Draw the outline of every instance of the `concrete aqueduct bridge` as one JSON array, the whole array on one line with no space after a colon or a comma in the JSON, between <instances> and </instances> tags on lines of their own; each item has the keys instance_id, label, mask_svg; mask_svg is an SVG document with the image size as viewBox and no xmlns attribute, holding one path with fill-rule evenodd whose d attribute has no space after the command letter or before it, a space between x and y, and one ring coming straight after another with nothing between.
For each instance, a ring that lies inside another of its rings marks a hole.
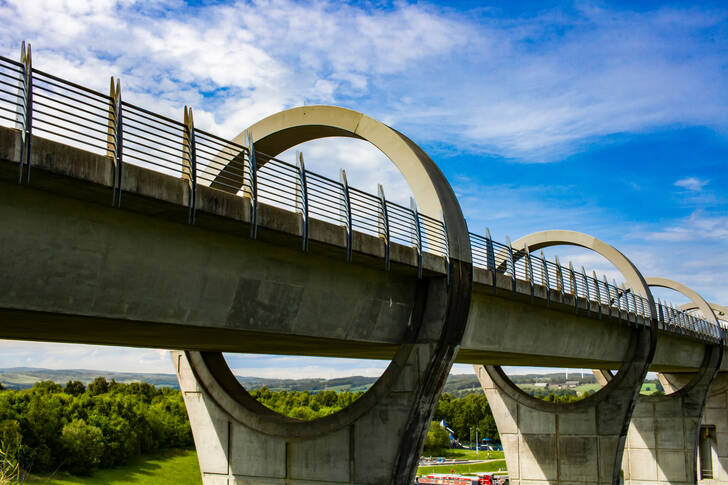
<instances>
[{"instance_id":1,"label":"concrete aqueduct bridge","mask_svg":"<svg viewBox=\"0 0 728 485\"><path fill-rule=\"evenodd\" d=\"M502 437L512 483L617 484L622 476L632 483L696 483L699 467L716 482L728 482L726 402L724 332L710 305L682 286L644 277L625 255L595 238L569 231L537 233L506 245L469 233L457 201L445 177L427 155L404 135L362 114L336 107L300 107L268 117L246 130L248 140L224 140L196 128L189 110L183 124L120 101L119 86L112 83L111 96L93 92L2 58L0 68L12 66L30 88L51 98L67 91L87 101L82 111L47 102L44 110L25 104L16 128L0 128L0 266L0 338L170 348L190 418L204 484L411 484L436 402L453 362L475 364ZM391 363L373 387L351 406L331 416L305 423L265 409L238 383L222 357L222 351L387 359ZM374 143L399 168L415 194L416 203L409 209L349 186L345 176L337 182L306 171L301 157L294 166L274 156L304 141L330 136L352 136ZM502 364L595 368L605 386L591 397L570 405L552 405L523 394L501 371ZM622 271L627 285L620 288L534 255L533 251L551 244L577 244L602 254ZM91 130L85 118L96 102L106 117L99 140L84 150L62 124L51 125L41 114L56 109ZM652 299L651 285L673 285L695 304L681 312ZM671 394L658 398L639 396L640 387L648 370L657 371Z\"/></svg>"}]
</instances>

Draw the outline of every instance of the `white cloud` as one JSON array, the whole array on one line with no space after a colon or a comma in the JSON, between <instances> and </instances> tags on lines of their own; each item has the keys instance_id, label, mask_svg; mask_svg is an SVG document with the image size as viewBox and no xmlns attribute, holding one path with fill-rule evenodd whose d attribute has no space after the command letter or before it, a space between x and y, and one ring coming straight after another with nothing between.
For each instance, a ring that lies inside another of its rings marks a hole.
<instances>
[{"instance_id":1,"label":"white cloud","mask_svg":"<svg viewBox=\"0 0 728 485\"><path fill-rule=\"evenodd\" d=\"M642 131L675 124L708 126L724 131L728 120L727 82L721 49L716 49L711 34L720 32L727 13L697 8L665 8L643 12L597 8L585 3L570 10L554 9L516 18L496 17L488 10L462 15L435 5L398 3L383 11L324 0L302 4L289 0L258 0L190 7L176 1L84 1L69 2L9 0L0 9L6 34L0 48L15 58L21 38L34 42L37 66L105 91L109 74L121 75L127 99L180 119L183 104L195 106L199 126L232 137L254 121L287 107L316 103L344 104L395 124L416 138L533 162L553 160L579 149L585 142L610 134Z\"/></svg>"},{"instance_id":2,"label":"white cloud","mask_svg":"<svg viewBox=\"0 0 728 485\"><path fill-rule=\"evenodd\" d=\"M690 191L698 192L702 190L710 181L701 179L694 177L689 177L683 179L677 180L674 184L675 186L684 188Z\"/></svg>"},{"instance_id":3,"label":"white cloud","mask_svg":"<svg viewBox=\"0 0 728 485\"><path fill-rule=\"evenodd\" d=\"M719 241L725 241L728 236L728 216L712 216L703 214L701 211L695 211L688 217L677 221L662 229L654 231L637 233L637 235L647 240L658 241L683 242L691 241L696 242L708 240Z\"/></svg>"},{"instance_id":4,"label":"white cloud","mask_svg":"<svg viewBox=\"0 0 728 485\"><path fill-rule=\"evenodd\" d=\"M42 342L31 342L0 340L0 368L15 367L33 367L53 369L82 369L103 370L123 372L164 373L174 373L168 350L130 348L76 344L66 344Z\"/></svg>"}]
</instances>

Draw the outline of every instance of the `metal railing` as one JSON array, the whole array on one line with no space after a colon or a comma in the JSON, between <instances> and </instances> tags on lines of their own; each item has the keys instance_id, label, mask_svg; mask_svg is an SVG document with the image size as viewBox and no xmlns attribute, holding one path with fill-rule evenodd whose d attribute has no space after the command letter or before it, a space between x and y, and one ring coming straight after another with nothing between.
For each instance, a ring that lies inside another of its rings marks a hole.
<instances>
[{"instance_id":1,"label":"metal railing","mask_svg":"<svg viewBox=\"0 0 728 485\"><path fill-rule=\"evenodd\" d=\"M445 222L420 213L413 199L410 208L387 200L380 184L377 196L349 186L345 171L341 169L339 181L306 170L302 154L297 154L295 164L256 151L250 139L240 144L195 128L192 109L185 107L182 122L155 113L122 100L119 82L112 79L108 96L33 68L31 64L30 46L23 45L20 63L0 56L0 122L22 131L18 181L29 183L31 146L34 134L112 158L114 165L113 206L121 206L123 167L129 163L183 179L189 184L188 223L195 223L197 189L200 184L246 197L251 203L251 237L256 237L258 206L263 203L301 214L303 222L302 249L308 249L309 221L315 219L346 227L346 256L351 261L354 231L382 238L385 246L385 269L390 269L390 251L392 243L414 247L417 254L418 276L422 276L423 252L441 256L448 262L448 240ZM714 341L726 338L725 330L693 314L678 310L671 305L657 301L654 316L648 300L645 296L584 270L547 260L542 251L536 256L528 250L515 251L508 239L505 244L494 241L487 230L485 236L470 233L473 265L491 271L493 289L497 287L498 274L510 277L513 292L517 292L517 280L525 281L530 287L532 301L538 291L545 294L547 306L555 299L562 304L569 300L577 312L584 303L589 314L632 322L635 326L649 325L653 316L663 330Z\"/></svg>"}]
</instances>

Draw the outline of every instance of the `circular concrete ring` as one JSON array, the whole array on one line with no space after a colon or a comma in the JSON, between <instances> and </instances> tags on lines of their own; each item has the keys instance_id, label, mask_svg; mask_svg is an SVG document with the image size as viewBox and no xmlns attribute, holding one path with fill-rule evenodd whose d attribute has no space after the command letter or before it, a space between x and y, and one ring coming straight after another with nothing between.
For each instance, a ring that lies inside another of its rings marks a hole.
<instances>
[{"instance_id":1,"label":"circular concrete ring","mask_svg":"<svg viewBox=\"0 0 728 485\"><path fill-rule=\"evenodd\" d=\"M443 330L440 345L455 348L459 345L465 330L472 289L472 258L467 226L458 201L451 187L440 170L425 152L401 133L365 115L348 109L332 106L306 106L281 112L259 121L236 137L233 141L243 146L246 133L253 141L257 152L273 157L294 146L306 141L335 136L359 138L371 143L382 151L398 168L412 189L421 212L432 217L442 217L447 228L450 270ZM384 373L366 393L348 407L334 414L311 421L302 421L286 417L268 409L251 396L236 379L220 352L187 352L187 357L198 380L211 397L227 412L245 426L265 434L290 438L308 439L331 432L349 425L371 409L390 393L417 344L404 343L400 346ZM428 298L415 296L415 302L421 306L413 309L413 315L423 316ZM424 284L417 281L417 294L422 296Z\"/></svg>"},{"instance_id":2,"label":"circular concrete ring","mask_svg":"<svg viewBox=\"0 0 728 485\"><path fill-rule=\"evenodd\" d=\"M671 289L680 293L690 299L695 308L700 310L705 319L718 326L720 326L718 319L711 306L702 296L692 289L683 284L676 281L665 278L655 277L650 277L645 279L650 287L658 287Z\"/></svg>"},{"instance_id":3,"label":"circular concrete ring","mask_svg":"<svg viewBox=\"0 0 728 485\"><path fill-rule=\"evenodd\" d=\"M465 262L472 262L467 227L458 201L443 173L425 152L407 137L396 130L364 114L343 107L316 105L293 108L270 116L256 123L233 139L238 145L244 145L247 132L254 143L256 151L272 158L301 143L328 137L347 137L365 140L375 146L387 156L403 175L414 195L421 213L436 219L443 217L447 229L450 257ZM212 186L221 181L217 176ZM221 172L235 162L231 162Z\"/></svg>"},{"instance_id":4,"label":"circular concrete ring","mask_svg":"<svg viewBox=\"0 0 728 485\"><path fill-rule=\"evenodd\" d=\"M621 386L625 376L633 375L636 367L640 367L639 372L646 373L655 351L657 333L656 322L652 319L649 336L645 336L646 329L638 328L634 330L635 337L631 339L628 357L614 376L606 370L607 385L589 397L575 402L564 404L552 404L533 397L523 391L510 380L500 366L485 366L486 370L495 383L516 400L535 409L552 410L556 407L567 409L577 409L590 406L602 399L614 388ZM580 232L564 230L549 230L530 234L512 242L515 260L524 257L526 247L531 251L554 246L566 245L577 246L594 251L610 261L622 273L632 291L640 291L648 300L651 314L655 315L654 301L648 284L635 265L623 254L612 246L592 236Z\"/></svg>"},{"instance_id":5,"label":"circular concrete ring","mask_svg":"<svg viewBox=\"0 0 728 485\"><path fill-rule=\"evenodd\" d=\"M728 307L714 303L708 303L714 314L719 321L725 322L725 324L721 325L724 328L728 328ZM679 306L678 309L682 311L687 311L698 310L701 308L692 301L690 302Z\"/></svg>"},{"instance_id":6,"label":"circular concrete ring","mask_svg":"<svg viewBox=\"0 0 728 485\"><path fill-rule=\"evenodd\" d=\"M680 293L691 300L690 305L694 308L700 310L706 320L720 327L720 323L712 307L702 296L692 289L681 283L670 279L657 277L648 277L646 280L650 287L658 287L671 289ZM668 392L667 388L665 389L667 396L679 392L686 392L692 387L693 383L698 381L703 372L709 371L714 373L714 369L704 369L705 365L701 368L701 372L696 373L693 379L687 383L681 382L674 378L671 378L671 374L660 373L661 378L672 388L672 392ZM706 352L706 360L708 355L709 349ZM718 363L720 366L720 359Z\"/></svg>"}]
</instances>

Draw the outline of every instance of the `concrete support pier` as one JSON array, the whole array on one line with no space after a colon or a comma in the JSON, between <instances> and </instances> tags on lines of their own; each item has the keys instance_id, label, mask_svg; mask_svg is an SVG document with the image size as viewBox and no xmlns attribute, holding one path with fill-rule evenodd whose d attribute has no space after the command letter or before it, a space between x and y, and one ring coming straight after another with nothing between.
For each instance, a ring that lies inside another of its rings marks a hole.
<instances>
[{"instance_id":1,"label":"concrete support pier","mask_svg":"<svg viewBox=\"0 0 728 485\"><path fill-rule=\"evenodd\" d=\"M722 346L711 346L706 348L703 367L699 372L691 375L681 374L667 374L659 376L667 395L655 396L640 395L631 420L623 462L623 471L625 484L667 484L680 485L695 484L699 476L696 460L698 452L702 416L710 389L721 362L723 351Z\"/></svg>"},{"instance_id":2,"label":"concrete support pier","mask_svg":"<svg viewBox=\"0 0 728 485\"><path fill-rule=\"evenodd\" d=\"M716 376L707 399L701 423L700 432L698 439L698 473L699 483L705 485L728 485L728 374L721 373Z\"/></svg>"},{"instance_id":3,"label":"concrete support pier","mask_svg":"<svg viewBox=\"0 0 728 485\"><path fill-rule=\"evenodd\" d=\"M500 434L511 485L539 484L619 484L623 448L631 415L651 358L650 329L636 332L633 342L633 359L622 367L615 378L597 393L583 400L567 404L553 404L532 397L520 390L505 374L499 366L474 366L491 408Z\"/></svg>"},{"instance_id":4,"label":"concrete support pier","mask_svg":"<svg viewBox=\"0 0 728 485\"><path fill-rule=\"evenodd\" d=\"M189 415L204 485L261 484L412 484L431 411L418 421L419 436L408 430L412 419L412 410L421 406L421 387L426 381L427 368L436 345L408 345L395 359L385 373L370 391L349 407L331 416L309 422L297 421L277 414L262 406L240 386L232 375L222 380L215 376L224 362L220 354L172 351L172 356ZM435 401L440 392L436 388Z\"/></svg>"}]
</instances>

